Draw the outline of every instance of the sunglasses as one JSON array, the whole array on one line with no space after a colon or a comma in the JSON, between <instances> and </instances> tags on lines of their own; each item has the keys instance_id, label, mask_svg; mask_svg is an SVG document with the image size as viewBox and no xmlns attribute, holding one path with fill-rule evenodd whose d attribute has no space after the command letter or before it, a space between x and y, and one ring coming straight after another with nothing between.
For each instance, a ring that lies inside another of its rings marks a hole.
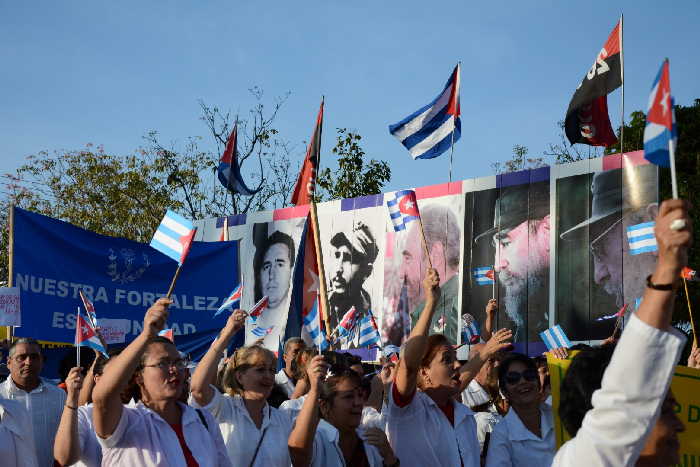
<instances>
[{"instance_id":1,"label":"sunglasses","mask_svg":"<svg viewBox=\"0 0 700 467\"><path fill-rule=\"evenodd\" d=\"M505 382L511 385L517 384L523 377L527 381L538 381L539 377L537 370L531 369L525 369L522 373L518 372L510 371L505 375Z\"/></svg>"}]
</instances>

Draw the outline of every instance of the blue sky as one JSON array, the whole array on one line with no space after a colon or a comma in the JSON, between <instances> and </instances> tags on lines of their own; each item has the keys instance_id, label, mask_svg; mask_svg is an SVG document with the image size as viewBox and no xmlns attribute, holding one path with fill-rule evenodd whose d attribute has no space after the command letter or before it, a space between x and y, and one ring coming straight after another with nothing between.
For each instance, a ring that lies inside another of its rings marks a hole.
<instances>
[{"instance_id":1,"label":"blue sky","mask_svg":"<svg viewBox=\"0 0 700 467\"><path fill-rule=\"evenodd\" d=\"M322 165L327 165L337 126L359 130L367 155L388 161L394 174L388 189L447 182L448 156L428 161L412 161L403 147L388 133L387 127L426 104L438 94L458 59L462 61L462 138L455 146L454 180L491 175L490 163L510 158L512 145L525 145L535 157L559 138L556 122L563 119L570 97L621 14L625 13L625 104L627 112L645 108L651 83L664 57L670 57L672 90L678 104L688 105L700 95L697 27L700 3L688 0L664 3L656 1L527 2L305 1L290 2L192 1L65 1L3 2L0 8L0 146L0 174L16 169L28 155L44 150L81 149L86 143L103 144L107 153L128 154L139 146L147 130L158 130L164 141L182 145L187 136L207 136L207 129L199 119L198 98L224 109L245 112L254 102L246 89L260 85L268 98L292 91L276 122L282 136L297 145L295 166L303 155L302 142L310 137L321 94L327 96ZM619 122L620 90L608 98L614 126Z\"/></svg>"}]
</instances>

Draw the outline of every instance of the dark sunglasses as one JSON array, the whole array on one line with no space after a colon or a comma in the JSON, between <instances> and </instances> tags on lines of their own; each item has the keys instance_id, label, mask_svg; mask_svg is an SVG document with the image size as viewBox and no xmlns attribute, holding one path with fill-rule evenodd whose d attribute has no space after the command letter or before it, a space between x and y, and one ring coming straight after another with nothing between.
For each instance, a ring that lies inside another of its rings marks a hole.
<instances>
[{"instance_id":1,"label":"dark sunglasses","mask_svg":"<svg viewBox=\"0 0 700 467\"><path fill-rule=\"evenodd\" d=\"M525 369L522 373L518 372L510 371L505 375L505 380L508 384L512 385L517 384L522 377L527 381L536 381L540 378L537 370L531 369Z\"/></svg>"}]
</instances>

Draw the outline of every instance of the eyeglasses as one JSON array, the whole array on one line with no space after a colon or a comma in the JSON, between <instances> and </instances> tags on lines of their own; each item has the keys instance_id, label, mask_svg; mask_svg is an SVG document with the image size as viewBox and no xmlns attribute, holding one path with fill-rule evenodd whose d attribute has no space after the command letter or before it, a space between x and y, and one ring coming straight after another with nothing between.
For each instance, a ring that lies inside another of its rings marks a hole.
<instances>
[{"instance_id":1,"label":"eyeglasses","mask_svg":"<svg viewBox=\"0 0 700 467\"><path fill-rule=\"evenodd\" d=\"M516 384L523 378L527 381L535 381L539 379L539 376L537 370L531 369L525 369L522 373L513 371L509 372L505 375L505 380L508 384L512 385Z\"/></svg>"},{"instance_id":2,"label":"eyeglasses","mask_svg":"<svg viewBox=\"0 0 700 467\"><path fill-rule=\"evenodd\" d=\"M156 364L150 365L143 365L143 367L149 367L158 368L164 372L170 371L169 370L174 367L178 371L184 371L187 367L187 362L182 359L178 359L180 360L168 361L169 360L162 361Z\"/></svg>"},{"instance_id":3,"label":"eyeglasses","mask_svg":"<svg viewBox=\"0 0 700 467\"><path fill-rule=\"evenodd\" d=\"M600 259L606 257L605 243L600 241L611 231L620 223L621 223L623 219L622 217L613 223L599 235L597 237L590 241L590 245L589 245L591 253L596 259Z\"/></svg>"}]
</instances>

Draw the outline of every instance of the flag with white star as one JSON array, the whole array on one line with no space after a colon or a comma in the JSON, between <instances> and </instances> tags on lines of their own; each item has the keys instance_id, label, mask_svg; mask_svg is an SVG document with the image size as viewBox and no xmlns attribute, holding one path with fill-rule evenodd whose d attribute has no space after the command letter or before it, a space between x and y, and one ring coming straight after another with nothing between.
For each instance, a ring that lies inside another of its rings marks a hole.
<instances>
[{"instance_id":1,"label":"flag with white star","mask_svg":"<svg viewBox=\"0 0 700 467\"><path fill-rule=\"evenodd\" d=\"M402 190L394 193L394 198L387 200L387 206L395 231L398 232L406 229L406 224L412 221L419 220L420 218L415 192L412 190Z\"/></svg>"},{"instance_id":2,"label":"flag with white star","mask_svg":"<svg viewBox=\"0 0 700 467\"><path fill-rule=\"evenodd\" d=\"M669 143L675 147L677 138L673 101L671 94L669 62L665 60L654 81L649 99L644 136L644 157L651 163L665 167L670 167Z\"/></svg>"}]
</instances>

